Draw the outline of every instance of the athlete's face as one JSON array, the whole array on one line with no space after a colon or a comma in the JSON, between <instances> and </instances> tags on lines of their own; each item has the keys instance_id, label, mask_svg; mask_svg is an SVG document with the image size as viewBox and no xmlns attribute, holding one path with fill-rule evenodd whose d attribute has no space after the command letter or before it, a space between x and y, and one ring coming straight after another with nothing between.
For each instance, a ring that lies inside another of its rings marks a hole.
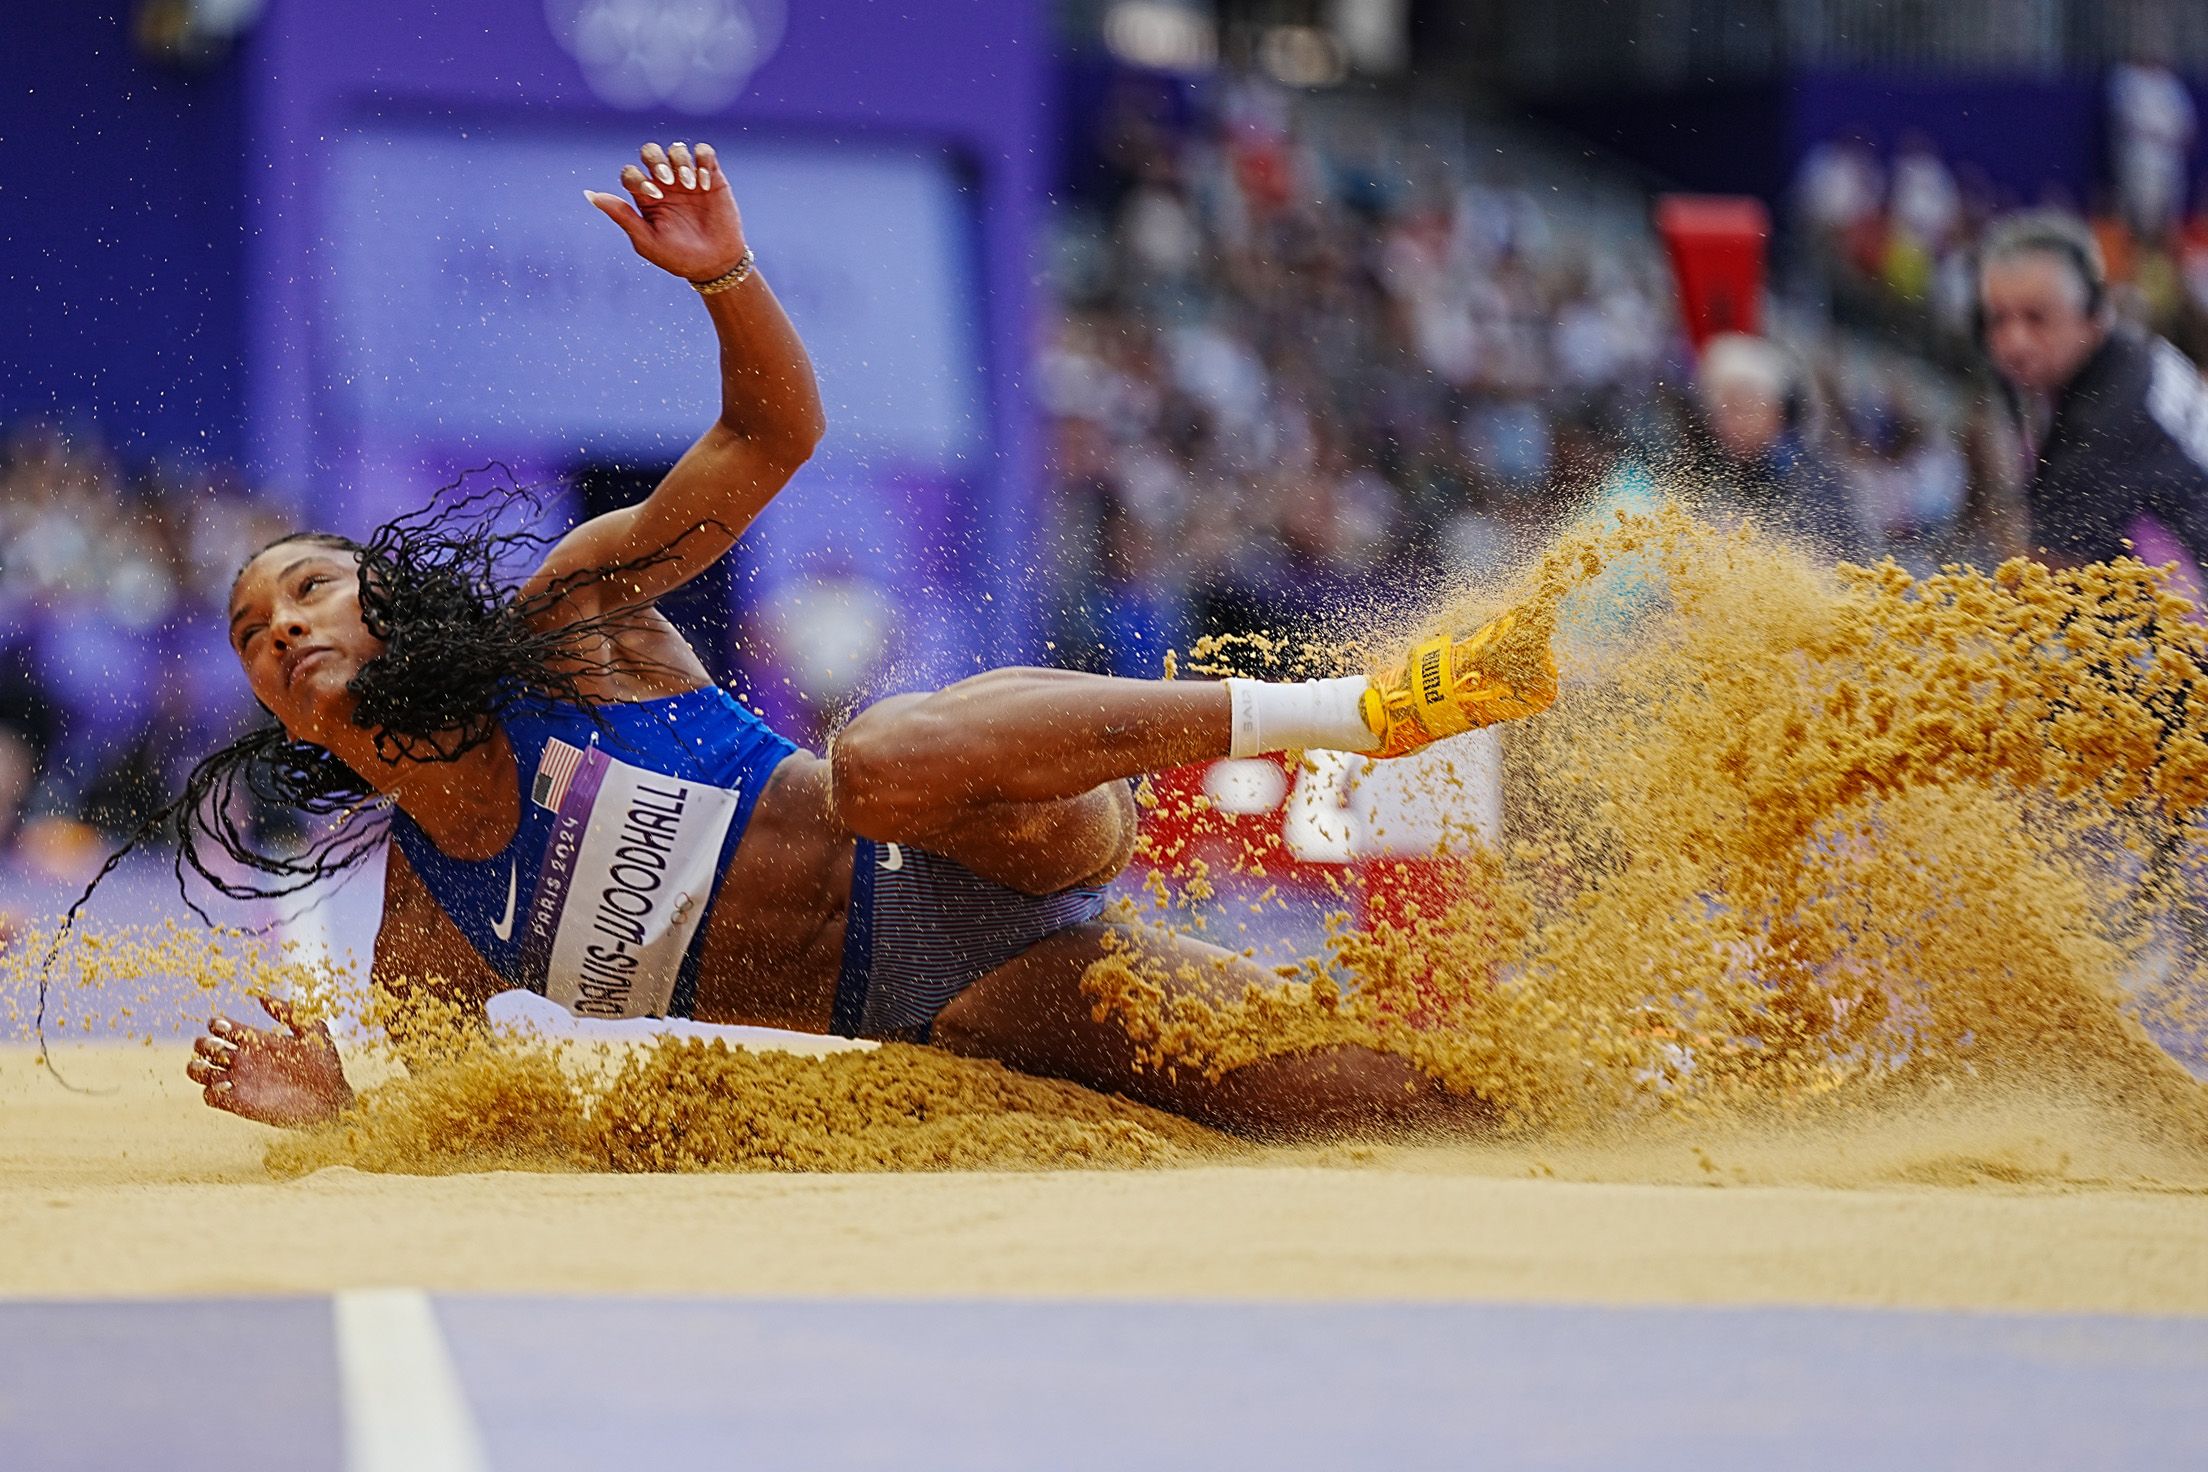
<instances>
[{"instance_id":1,"label":"athlete's face","mask_svg":"<svg viewBox=\"0 0 2208 1472\"><path fill-rule=\"evenodd\" d=\"M307 542L285 542L266 549L245 566L234 584L230 613L230 639L255 695L293 738L328 746L330 733L348 729L356 700L346 687L363 663L383 648L363 622L359 604L357 559L346 549Z\"/></svg>"},{"instance_id":2,"label":"athlete's face","mask_svg":"<svg viewBox=\"0 0 2208 1472\"><path fill-rule=\"evenodd\" d=\"M1987 262L1979 284L1985 348L1998 372L2020 391L2035 394L2055 394L2072 380L2108 334L2104 317L2087 310L2088 292L2074 264L2054 253L2032 251Z\"/></svg>"}]
</instances>

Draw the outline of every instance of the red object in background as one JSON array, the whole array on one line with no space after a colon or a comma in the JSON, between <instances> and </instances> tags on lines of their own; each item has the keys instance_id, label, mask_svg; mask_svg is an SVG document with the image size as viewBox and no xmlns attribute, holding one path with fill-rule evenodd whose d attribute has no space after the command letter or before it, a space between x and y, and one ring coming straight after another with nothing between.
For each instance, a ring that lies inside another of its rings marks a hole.
<instances>
[{"instance_id":1,"label":"red object in background","mask_svg":"<svg viewBox=\"0 0 2208 1472\"><path fill-rule=\"evenodd\" d=\"M1369 932L1384 926L1408 928L1414 912L1430 921L1451 914L1473 876L1462 861L1445 856L1336 852L1322 856L1297 844L1289 814L1302 773L1280 757L1266 757L1247 762L1200 764L1156 774L1148 780L1154 803L1143 813L1143 843L1136 860L1138 867L1162 872L1172 881L1186 881L1201 862L1215 885L1236 874L1245 885L1264 884L1328 910L1346 912L1352 929ZM1257 768L1262 764L1276 771L1275 784L1248 784L1233 793L1239 812L1219 805L1233 783L1214 793L1210 779L1216 770L1233 767ZM1431 966L1412 952L1398 948L1396 964L1411 967L1414 974L1397 978L1428 999L1436 994ZM1487 908L1454 911L1459 926Z\"/></svg>"},{"instance_id":2,"label":"red object in background","mask_svg":"<svg viewBox=\"0 0 2208 1472\"><path fill-rule=\"evenodd\" d=\"M1256 811L1228 812L1207 796L1206 779L1214 764L1198 764L1157 774L1148 779L1156 803L1142 815L1144 844L1137 861L1142 867L1185 873L1193 861L1202 861L1214 876L1262 870L1262 878L1289 890L1337 899L1359 928L1407 923L1413 905L1428 918L1445 913L1465 882L1462 866L1448 859L1421 855L1356 854L1324 859L1299 853L1286 828L1287 802L1299 777L1295 768L1282 757L1258 758L1280 770L1280 799Z\"/></svg>"},{"instance_id":3,"label":"red object in background","mask_svg":"<svg viewBox=\"0 0 2208 1472\"><path fill-rule=\"evenodd\" d=\"M1279 798L1256 812L1236 814L1218 809L1206 795L1206 778L1214 763L1200 763L1155 774L1147 780L1156 803L1142 817L1143 848L1140 863L1171 872L1199 860L1218 874L1253 865L1261 866L1266 876L1293 884L1319 886L1326 882L1319 871L1340 866L1307 866L1296 861L1284 838L1284 804L1296 775L1282 757L1259 758L1280 770Z\"/></svg>"},{"instance_id":4,"label":"red object in background","mask_svg":"<svg viewBox=\"0 0 2208 1472\"><path fill-rule=\"evenodd\" d=\"M1754 198L1733 196L1667 195L1658 200L1654 219L1672 264L1684 324L1697 355L1712 336L1728 332L1759 334L1770 220L1764 205Z\"/></svg>"},{"instance_id":5,"label":"red object in background","mask_svg":"<svg viewBox=\"0 0 2208 1472\"><path fill-rule=\"evenodd\" d=\"M1414 909L1429 920L1448 914L1450 906L1461 896L1465 875L1460 865L1428 857L1385 857L1362 859L1354 864L1358 877L1356 889L1360 902L1353 913L1367 929L1384 923L1407 928Z\"/></svg>"}]
</instances>

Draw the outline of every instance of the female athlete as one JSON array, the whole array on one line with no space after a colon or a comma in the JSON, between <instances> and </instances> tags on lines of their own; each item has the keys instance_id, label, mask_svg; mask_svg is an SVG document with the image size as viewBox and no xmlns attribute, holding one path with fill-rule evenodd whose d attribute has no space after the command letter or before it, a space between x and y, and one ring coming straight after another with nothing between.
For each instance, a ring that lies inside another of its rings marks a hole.
<instances>
[{"instance_id":1,"label":"female athlete","mask_svg":"<svg viewBox=\"0 0 2208 1472\"><path fill-rule=\"evenodd\" d=\"M382 800L392 810L386 892L370 980L383 996L434 995L469 1010L503 989L528 988L595 1018L673 1017L924 1043L1133 1098L1227 1130L1272 1137L1474 1124L1484 1111L1381 1052L1344 1046L1245 1066L1216 1081L1138 1069L1129 1039L1092 1015L1080 985L1109 933L1101 889L1129 860L1136 833L1129 777L1206 759L1310 747L1397 755L1442 736L1544 708L1556 693L1553 663L1516 688L1480 660L1510 616L1463 640L1433 640L1397 676L1284 683L1128 680L1041 669L1005 669L866 708L817 756L794 747L719 688L654 602L719 559L814 450L826 427L809 357L751 255L714 150L647 144L616 195L585 192L648 262L695 286L719 337L721 413L646 500L575 526L518 587L498 583L487 541L470 542L429 512L386 525L365 545L317 532L288 536L257 553L236 576L229 615L232 644L255 694L278 723L203 763L185 798L205 810L239 779L320 813ZM269 1001L275 1029L214 1018L187 1068L211 1106L276 1126L307 1126L337 1117L353 1099L330 1032ZM1237 992L1267 974L1217 947L1144 928L1136 943L1186 986ZM313 879L329 871L259 854L202 810L198 828L264 872Z\"/></svg>"}]
</instances>

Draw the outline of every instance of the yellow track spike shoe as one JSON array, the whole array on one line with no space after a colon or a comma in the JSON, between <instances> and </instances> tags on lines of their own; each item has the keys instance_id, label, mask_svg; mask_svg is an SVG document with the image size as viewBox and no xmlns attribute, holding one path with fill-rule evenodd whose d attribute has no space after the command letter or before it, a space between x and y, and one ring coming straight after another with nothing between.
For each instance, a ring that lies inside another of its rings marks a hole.
<instances>
[{"instance_id":1,"label":"yellow track spike shoe","mask_svg":"<svg viewBox=\"0 0 2208 1472\"><path fill-rule=\"evenodd\" d=\"M1414 646L1401 670L1377 676L1362 699L1361 715L1382 741L1374 755L1384 758L1404 755L1447 737L1540 712L1552 704L1558 692L1558 670L1548 643L1553 621L1524 609L1513 609L1461 637L1440 636Z\"/></svg>"}]
</instances>

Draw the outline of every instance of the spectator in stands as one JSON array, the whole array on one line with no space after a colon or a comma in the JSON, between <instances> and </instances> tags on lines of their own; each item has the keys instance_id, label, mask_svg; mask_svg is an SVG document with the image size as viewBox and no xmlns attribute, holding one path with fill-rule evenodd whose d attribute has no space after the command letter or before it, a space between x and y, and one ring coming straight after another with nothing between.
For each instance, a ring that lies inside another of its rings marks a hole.
<instances>
[{"instance_id":1,"label":"spectator in stands","mask_svg":"<svg viewBox=\"0 0 2208 1472\"><path fill-rule=\"evenodd\" d=\"M1905 137L1894 161L1889 236L1882 270L1889 288L1907 299L1921 299L1930 296L1940 260L1954 245L1963 221L1963 199L1953 174L1928 136L1914 131Z\"/></svg>"},{"instance_id":2,"label":"spectator in stands","mask_svg":"<svg viewBox=\"0 0 2208 1472\"><path fill-rule=\"evenodd\" d=\"M145 794L171 788L175 762L228 730L248 706L245 688L205 661L226 644L206 645L204 608L223 594L236 564L272 532L248 495L219 471L172 465L128 475L95 431L58 429L34 421L16 425L0 449L0 847L19 834L41 852L99 850L82 825L126 832L146 810Z\"/></svg>"},{"instance_id":3,"label":"spectator in stands","mask_svg":"<svg viewBox=\"0 0 2208 1472\"><path fill-rule=\"evenodd\" d=\"M1900 392L1893 392L1882 401L1875 432L1862 435L1853 455L1865 521L1876 538L1873 549L1893 556L1919 574L1928 572L1946 558L1948 535L1965 510L1970 466L1956 438L1939 432Z\"/></svg>"},{"instance_id":4,"label":"spectator in stands","mask_svg":"<svg viewBox=\"0 0 2208 1472\"><path fill-rule=\"evenodd\" d=\"M1054 427L1054 498L1073 534L1061 540L1058 637L1066 657L1095 668L1156 671L1159 641L1234 630L1292 631L1339 616L1347 588L1369 586L1376 563L1405 579L1489 570L1531 522L1547 518L1560 447L1571 450L1575 492L1603 477L1581 463L1588 438L1561 446L1558 421L1578 404L1652 395L1674 338L1659 257L1640 225L1558 229L1553 195L1498 166L1452 167L1413 133L1417 115L1324 129L1286 93L1230 78L1179 118L1121 107L1106 117L1094 211L1062 213L1058 260L1066 312L1044 349L1038 377Z\"/></svg>"},{"instance_id":5,"label":"spectator in stands","mask_svg":"<svg viewBox=\"0 0 2208 1472\"><path fill-rule=\"evenodd\" d=\"M2121 556L2136 544L2165 545L2173 535L2199 564L2208 554L2208 391L2191 362L2165 340L2118 325L2110 305L2104 263L2090 230L2073 218L2043 211L2007 217L1990 229L1979 254L1979 338L2009 394L2027 458L2025 502L2030 524L2026 544L2057 563L2079 563Z\"/></svg>"},{"instance_id":6,"label":"spectator in stands","mask_svg":"<svg viewBox=\"0 0 2208 1472\"><path fill-rule=\"evenodd\" d=\"M1749 516L1761 526L1835 556L1862 556L1868 544L1845 481L1809 449L1804 436L1802 391L1784 353L1765 339L1741 334L1719 334L1704 347L1697 383L1703 434L1697 466L1704 490L1718 506Z\"/></svg>"},{"instance_id":7,"label":"spectator in stands","mask_svg":"<svg viewBox=\"0 0 2208 1472\"><path fill-rule=\"evenodd\" d=\"M2004 190L1980 164L1967 158L1944 158L1927 133L1905 134L1893 160L1891 187L1885 190L1876 155L1855 133L1817 145L1805 155L1795 182L1795 233L1804 270L1799 292L1818 299L1832 318L1915 343L1915 349L1960 366L1969 356L1969 325L1977 310L1976 245L2004 204ZM2041 206L2066 210L2080 206L2070 185L2083 182L2107 280L2120 291L2126 313L2140 317L2199 361L2208 354L2208 272L2202 265L2205 221L2185 217L2195 130L2193 105L2183 84L2159 66L2130 66L2110 78L2111 167L2105 180L2041 182Z\"/></svg>"},{"instance_id":8,"label":"spectator in stands","mask_svg":"<svg viewBox=\"0 0 2208 1472\"><path fill-rule=\"evenodd\" d=\"M2180 220L2185 208L2197 121L2191 96L2183 80L2159 57L2149 55L2114 70L2108 86L2116 178L2126 219L2142 240L2156 244L2166 241Z\"/></svg>"},{"instance_id":9,"label":"spectator in stands","mask_svg":"<svg viewBox=\"0 0 2208 1472\"><path fill-rule=\"evenodd\" d=\"M1796 204L1805 242L1815 267L1828 277L1844 271L1866 275L1876 271L1884 253L1882 220L1886 191L1884 172L1876 152L1861 134L1853 132L1813 147L1803 161L1795 185Z\"/></svg>"}]
</instances>

